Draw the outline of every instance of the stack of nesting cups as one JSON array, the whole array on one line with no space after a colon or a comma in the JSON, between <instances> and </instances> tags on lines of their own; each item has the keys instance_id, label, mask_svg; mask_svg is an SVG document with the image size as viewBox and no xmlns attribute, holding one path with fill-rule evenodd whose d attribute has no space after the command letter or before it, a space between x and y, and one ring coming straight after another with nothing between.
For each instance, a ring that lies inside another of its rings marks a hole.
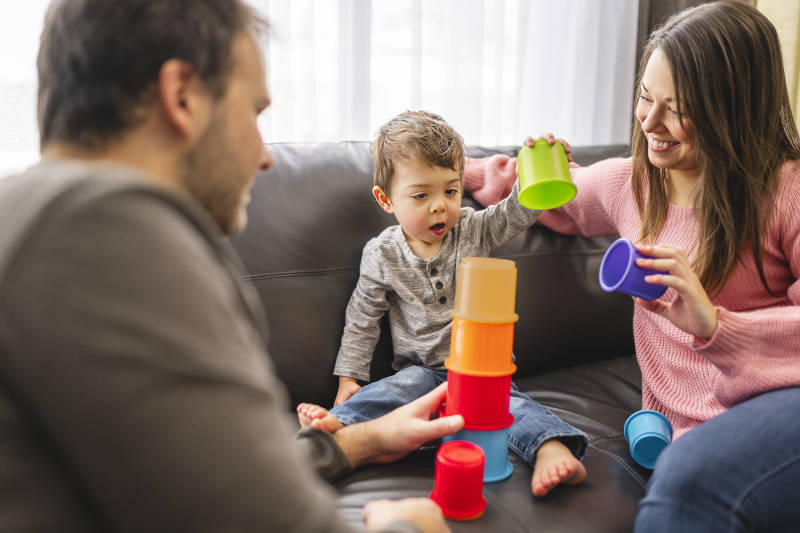
<instances>
[{"instance_id":1,"label":"stack of nesting cups","mask_svg":"<svg viewBox=\"0 0 800 533\"><path fill-rule=\"evenodd\" d=\"M509 411L511 378L516 369L512 361L514 323L518 320L518 315L514 312L517 270L514 261L480 257L466 257L459 263L456 282L456 292L452 326L450 356L444 363L448 371L448 391L442 415L461 414L465 421L464 429L445 440L468 441L482 447L485 457L484 482L500 481L510 476L513 468L507 458L509 429L515 419Z\"/></svg>"}]
</instances>

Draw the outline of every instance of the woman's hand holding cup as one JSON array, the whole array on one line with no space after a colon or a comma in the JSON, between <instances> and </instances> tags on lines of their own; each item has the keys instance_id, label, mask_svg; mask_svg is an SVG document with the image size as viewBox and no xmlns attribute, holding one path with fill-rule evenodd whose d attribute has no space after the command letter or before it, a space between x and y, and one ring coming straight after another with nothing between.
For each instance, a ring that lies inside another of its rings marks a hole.
<instances>
[{"instance_id":1,"label":"woman's hand holding cup","mask_svg":"<svg viewBox=\"0 0 800 533\"><path fill-rule=\"evenodd\" d=\"M563 146L569 162L573 162L570 144L562 138L556 138L551 132L546 132L535 138L530 136L526 137L523 143L524 146L533 147L537 140L546 140L551 146L558 141Z\"/></svg>"}]
</instances>

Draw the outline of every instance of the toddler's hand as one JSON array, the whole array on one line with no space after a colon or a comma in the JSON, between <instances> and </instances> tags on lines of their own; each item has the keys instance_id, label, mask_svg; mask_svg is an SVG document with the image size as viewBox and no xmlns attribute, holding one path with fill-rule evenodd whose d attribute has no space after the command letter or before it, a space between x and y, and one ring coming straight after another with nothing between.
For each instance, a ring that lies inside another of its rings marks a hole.
<instances>
[{"instance_id":1,"label":"toddler's hand","mask_svg":"<svg viewBox=\"0 0 800 533\"><path fill-rule=\"evenodd\" d=\"M569 162L573 162L571 151L571 147L569 143L562 138L556 138L551 132L546 132L541 135L535 139L529 136L525 138L524 145L527 146L532 147L536 140L545 139L548 143L548 144L552 145L556 142L559 142L563 146Z\"/></svg>"},{"instance_id":2,"label":"toddler's hand","mask_svg":"<svg viewBox=\"0 0 800 533\"><path fill-rule=\"evenodd\" d=\"M334 404L335 407L343 403L361 389L361 387L354 378L340 376L339 381L339 385Z\"/></svg>"}]
</instances>

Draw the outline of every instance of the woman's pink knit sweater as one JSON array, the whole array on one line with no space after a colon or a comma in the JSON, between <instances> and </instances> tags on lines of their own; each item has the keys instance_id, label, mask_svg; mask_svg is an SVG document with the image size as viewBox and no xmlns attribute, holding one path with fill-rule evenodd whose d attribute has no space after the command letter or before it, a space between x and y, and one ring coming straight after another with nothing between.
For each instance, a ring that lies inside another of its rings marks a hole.
<instances>
[{"instance_id":1,"label":"woman's pink knit sweater","mask_svg":"<svg viewBox=\"0 0 800 533\"><path fill-rule=\"evenodd\" d=\"M776 296L769 295L759 279L752 256L746 255L733 271L721 291L712 301L719 310L718 328L710 340L699 339L679 329L667 320L636 305L634 310L633 327L637 356L642 374L642 408L658 410L666 415L673 425L675 438L733 405L765 391L800 384L800 268L800 162L789 162L782 167L775 209L763 242L763 265L767 280ZM572 168L572 177L578 188L578 195L566 206L543 213L537 222L561 233L593 236L617 233L635 242L639 238L640 223L631 186L632 163L630 158L605 160L588 167ZM465 187L481 202L492 203L498 191L509 190L517 176L515 159L500 155L482 159L468 159L465 171ZM694 209L670 205L666 221L655 242L681 247L693 258L698 240ZM676 296L675 289L669 289L660 299L671 302Z\"/></svg>"}]
</instances>

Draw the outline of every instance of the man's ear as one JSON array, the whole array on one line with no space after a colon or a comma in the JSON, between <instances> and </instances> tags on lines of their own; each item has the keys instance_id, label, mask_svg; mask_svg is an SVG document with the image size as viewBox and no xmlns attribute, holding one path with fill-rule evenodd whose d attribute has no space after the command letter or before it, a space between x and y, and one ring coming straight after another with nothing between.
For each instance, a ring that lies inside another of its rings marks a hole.
<instances>
[{"instance_id":1,"label":"man's ear","mask_svg":"<svg viewBox=\"0 0 800 533\"><path fill-rule=\"evenodd\" d=\"M384 211L388 213L393 213L393 208L390 202L388 197L380 187L374 186L372 190L372 193L375 198L377 202Z\"/></svg>"},{"instance_id":2,"label":"man's ear","mask_svg":"<svg viewBox=\"0 0 800 533\"><path fill-rule=\"evenodd\" d=\"M167 123L172 127L177 134L184 138L192 138L204 131L210 114L211 97L198 77L193 67L187 62L176 59L170 59L161 66L158 79L158 94L160 106Z\"/></svg>"}]
</instances>

